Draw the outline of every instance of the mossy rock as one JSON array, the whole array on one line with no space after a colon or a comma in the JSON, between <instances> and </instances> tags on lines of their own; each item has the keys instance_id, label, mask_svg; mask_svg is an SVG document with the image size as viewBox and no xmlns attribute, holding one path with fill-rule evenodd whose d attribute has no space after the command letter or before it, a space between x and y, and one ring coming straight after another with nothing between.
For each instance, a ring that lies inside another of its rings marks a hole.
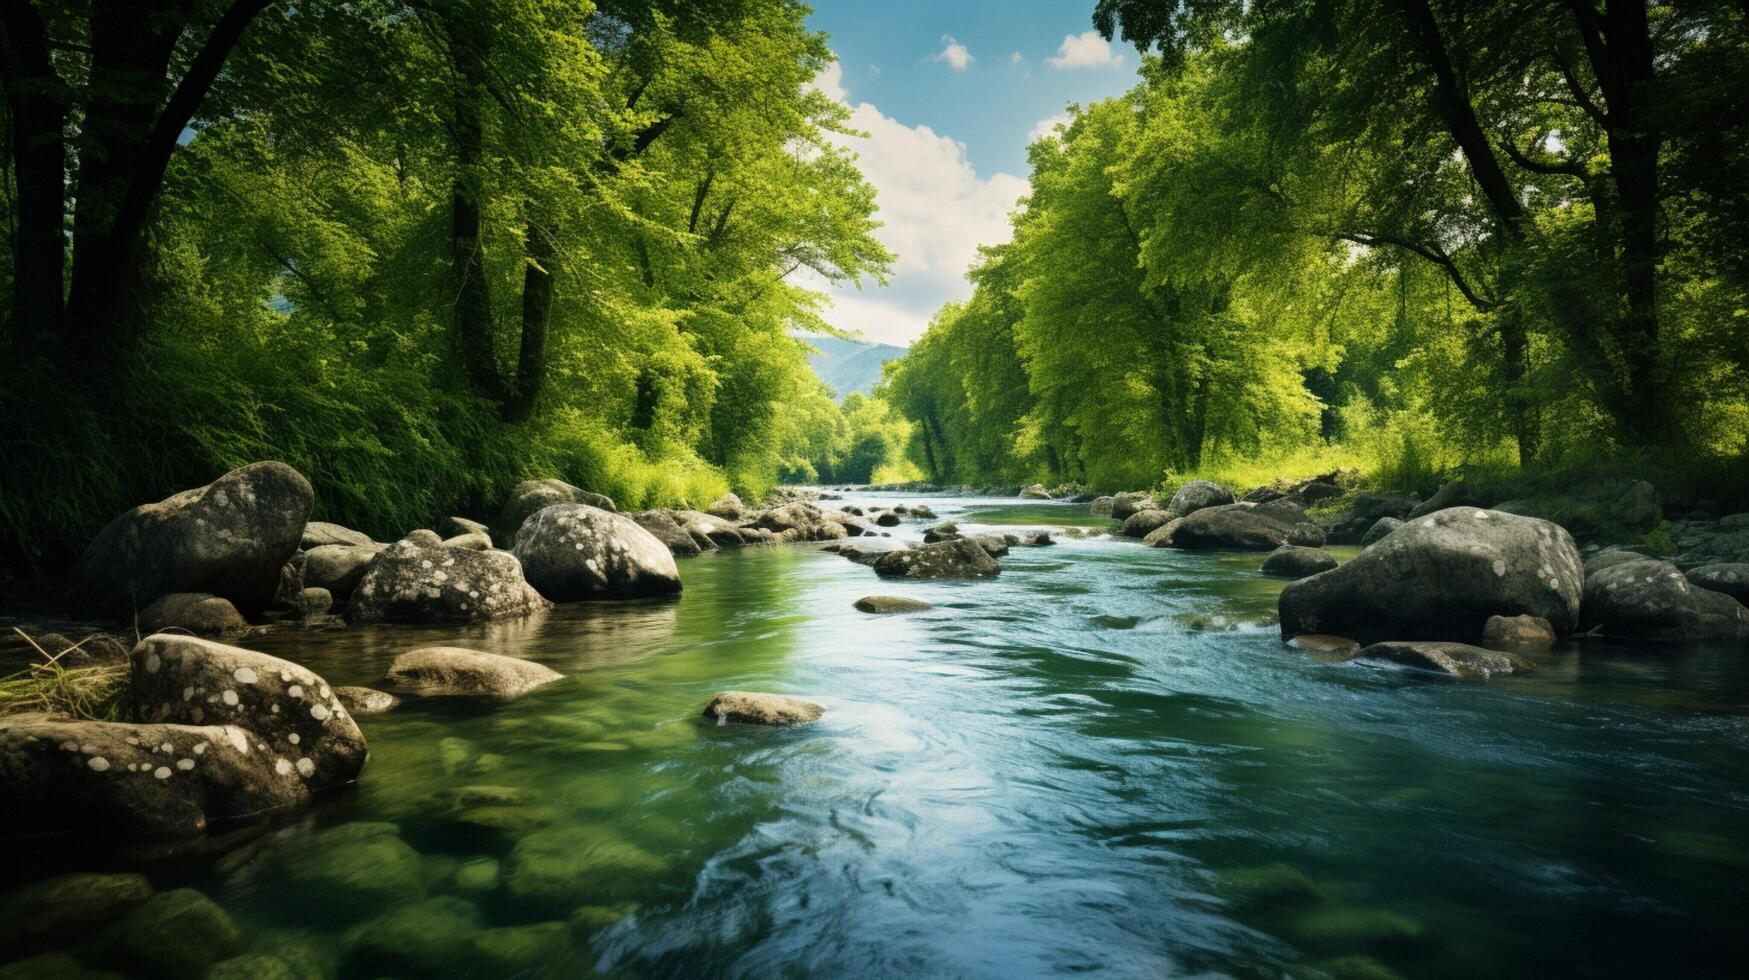
<instances>
[{"instance_id":1,"label":"mossy rock","mask_svg":"<svg viewBox=\"0 0 1749 980\"><path fill-rule=\"evenodd\" d=\"M0 980L126 980L121 974L105 971L88 969L72 956L61 953L41 955L0 965Z\"/></svg>"},{"instance_id":2,"label":"mossy rock","mask_svg":"<svg viewBox=\"0 0 1749 980\"><path fill-rule=\"evenodd\" d=\"M282 885L302 902L303 906L329 916L349 918L424 894L420 853L401 839L395 824L361 822L338 826L308 836L282 839L269 855Z\"/></svg>"},{"instance_id":3,"label":"mossy rock","mask_svg":"<svg viewBox=\"0 0 1749 980\"><path fill-rule=\"evenodd\" d=\"M143 875L134 874L74 873L38 881L16 891L0 904L0 935L7 946L25 943L41 938L78 932L109 923L150 899L155 891Z\"/></svg>"},{"instance_id":4,"label":"mossy rock","mask_svg":"<svg viewBox=\"0 0 1749 980\"><path fill-rule=\"evenodd\" d=\"M1285 863L1278 862L1259 866L1231 869L1221 873L1218 890L1234 909L1244 911L1271 910L1309 904L1319 899L1318 887L1307 875Z\"/></svg>"},{"instance_id":5,"label":"mossy rock","mask_svg":"<svg viewBox=\"0 0 1749 980\"><path fill-rule=\"evenodd\" d=\"M486 976L501 977L539 969L561 958L574 946L575 940L570 926L564 922L555 921L490 929L472 936L469 945L470 961Z\"/></svg>"},{"instance_id":6,"label":"mossy rock","mask_svg":"<svg viewBox=\"0 0 1749 980\"><path fill-rule=\"evenodd\" d=\"M567 910L594 900L621 894L635 883L668 870L666 861L628 842L603 827L569 826L536 831L519 841L511 853L505 873L505 890L512 898L526 905Z\"/></svg>"},{"instance_id":7,"label":"mossy rock","mask_svg":"<svg viewBox=\"0 0 1749 980\"><path fill-rule=\"evenodd\" d=\"M243 936L228 913L199 891L185 888L159 894L129 914L121 923L115 953L131 972L173 978L200 976L210 965L242 953Z\"/></svg>"},{"instance_id":8,"label":"mossy rock","mask_svg":"<svg viewBox=\"0 0 1749 980\"><path fill-rule=\"evenodd\" d=\"M213 964L206 973L204 980L303 980L303 975L279 957L267 954L253 953L238 956Z\"/></svg>"},{"instance_id":9,"label":"mossy rock","mask_svg":"<svg viewBox=\"0 0 1749 980\"><path fill-rule=\"evenodd\" d=\"M453 896L442 896L406 905L347 930L343 938L342 966L346 975L365 976L428 977L453 975L460 960L468 954L471 938L482 930L482 916L474 904Z\"/></svg>"},{"instance_id":10,"label":"mossy rock","mask_svg":"<svg viewBox=\"0 0 1749 980\"><path fill-rule=\"evenodd\" d=\"M634 902L622 902L609 905L587 905L576 908L571 914L569 924L577 935L587 938L601 931L616 925L636 912L638 905Z\"/></svg>"},{"instance_id":11,"label":"mossy rock","mask_svg":"<svg viewBox=\"0 0 1749 980\"><path fill-rule=\"evenodd\" d=\"M1426 928L1420 921L1402 914L1384 909L1352 906L1323 906L1294 917L1288 924L1288 935L1296 942L1310 948L1335 952L1415 946L1427 938Z\"/></svg>"},{"instance_id":12,"label":"mossy rock","mask_svg":"<svg viewBox=\"0 0 1749 980\"><path fill-rule=\"evenodd\" d=\"M1373 957L1361 955L1352 955L1332 958L1309 964L1308 968L1314 975L1332 980L1401 980L1402 975Z\"/></svg>"},{"instance_id":13,"label":"mossy rock","mask_svg":"<svg viewBox=\"0 0 1749 980\"><path fill-rule=\"evenodd\" d=\"M497 889L501 880L501 866L498 860L488 857L476 857L461 862L450 877L450 886L454 891L467 895L478 895L489 894Z\"/></svg>"}]
</instances>

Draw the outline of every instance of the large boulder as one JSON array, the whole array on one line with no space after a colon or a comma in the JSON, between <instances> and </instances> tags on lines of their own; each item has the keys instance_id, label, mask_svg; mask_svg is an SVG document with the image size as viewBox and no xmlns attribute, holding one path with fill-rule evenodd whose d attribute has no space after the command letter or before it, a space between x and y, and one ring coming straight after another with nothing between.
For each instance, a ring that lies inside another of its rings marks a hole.
<instances>
[{"instance_id":1,"label":"large boulder","mask_svg":"<svg viewBox=\"0 0 1749 980\"><path fill-rule=\"evenodd\" d=\"M1749 603L1749 563L1711 563L1687 570L1686 575L1691 584L1697 587L1728 595L1742 603Z\"/></svg>"},{"instance_id":2,"label":"large boulder","mask_svg":"<svg viewBox=\"0 0 1749 980\"><path fill-rule=\"evenodd\" d=\"M1338 560L1328 552L1318 548L1290 545L1284 545L1269 554L1261 566L1262 574L1299 579L1338 567Z\"/></svg>"},{"instance_id":3,"label":"large boulder","mask_svg":"<svg viewBox=\"0 0 1749 980\"><path fill-rule=\"evenodd\" d=\"M7 804L0 808L0 837L81 831L130 835L186 836L203 832L211 822L248 817L306 802L313 791L309 781L290 761L237 725L186 725L62 720L36 713L0 717L0 788Z\"/></svg>"},{"instance_id":4,"label":"large boulder","mask_svg":"<svg viewBox=\"0 0 1749 980\"><path fill-rule=\"evenodd\" d=\"M675 556L695 556L716 546L707 540L702 542L678 522L672 512L664 510L651 510L635 514L631 517L638 525L653 536Z\"/></svg>"},{"instance_id":5,"label":"large boulder","mask_svg":"<svg viewBox=\"0 0 1749 980\"><path fill-rule=\"evenodd\" d=\"M1022 488L1017 495L1022 499L1037 500L1046 500L1053 499L1050 491L1041 484L1036 483Z\"/></svg>"},{"instance_id":6,"label":"large boulder","mask_svg":"<svg viewBox=\"0 0 1749 980\"><path fill-rule=\"evenodd\" d=\"M132 509L106 525L86 549L73 574L72 595L84 608L127 619L164 594L205 592L227 599L245 616L257 615L272 601L279 588L281 569L298 549L313 502L311 484L293 468L280 462L259 462L231 471L208 485Z\"/></svg>"},{"instance_id":7,"label":"large boulder","mask_svg":"<svg viewBox=\"0 0 1749 980\"><path fill-rule=\"evenodd\" d=\"M390 666L387 679L389 686L397 692L422 697L467 697L503 701L513 700L539 688L562 679L562 675L540 664L517 658L452 647L428 647L399 655Z\"/></svg>"},{"instance_id":8,"label":"large boulder","mask_svg":"<svg viewBox=\"0 0 1749 980\"><path fill-rule=\"evenodd\" d=\"M1596 572L1585 580L1580 628L1606 637L1704 641L1735 641L1749 638L1749 609L1727 594L1694 587L1678 568L1670 563L1650 559L1611 566Z\"/></svg>"},{"instance_id":9,"label":"large boulder","mask_svg":"<svg viewBox=\"0 0 1749 980\"><path fill-rule=\"evenodd\" d=\"M197 635L216 636L244 631L249 626L232 603L220 597L207 593L171 593L157 598L139 614L139 629L146 633L154 633L169 629L181 629Z\"/></svg>"},{"instance_id":10,"label":"large boulder","mask_svg":"<svg viewBox=\"0 0 1749 980\"><path fill-rule=\"evenodd\" d=\"M409 537L385 548L373 558L351 595L345 618L354 623L393 622L416 623L441 622L480 622L527 616L550 605L525 579L521 563L511 553L445 547L428 531L429 539Z\"/></svg>"},{"instance_id":11,"label":"large boulder","mask_svg":"<svg viewBox=\"0 0 1749 980\"><path fill-rule=\"evenodd\" d=\"M370 543L362 545L334 544L323 545L307 550L300 558L303 587L317 587L327 589L336 600L343 600L350 596L373 560L383 549L383 545Z\"/></svg>"},{"instance_id":12,"label":"large boulder","mask_svg":"<svg viewBox=\"0 0 1749 980\"><path fill-rule=\"evenodd\" d=\"M143 874L76 872L37 881L14 891L0 902L0 935L7 937L6 945L33 944L40 939L61 939L75 942L92 931L104 928L153 896L154 890Z\"/></svg>"},{"instance_id":13,"label":"large boulder","mask_svg":"<svg viewBox=\"0 0 1749 980\"><path fill-rule=\"evenodd\" d=\"M1165 509L1175 516L1182 517L1205 508L1234 503L1234 496L1228 488L1208 480L1194 480L1186 483L1175 492Z\"/></svg>"},{"instance_id":14,"label":"large boulder","mask_svg":"<svg viewBox=\"0 0 1749 980\"><path fill-rule=\"evenodd\" d=\"M1143 510L1156 508L1160 506L1149 493L1142 491L1129 491L1114 495L1111 504L1110 515L1114 520L1124 521L1137 512Z\"/></svg>"},{"instance_id":15,"label":"large boulder","mask_svg":"<svg viewBox=\"0 0 1749 980\"><path fill-rule=\"evenodd\" d=\"M1362 547L1369 547L1403 525L1405 521L1392 517L1381 517L1367 531L1360 541Z\"/></svg>"},{"instance_id":16,"label":"large boulder","mask_svg":"<svg viewBox=\"0 0 1749 980\"><path fill-rule=\"evenodd\" d=\"M275 768L296 774L314 791L354 782L369 756L364 736L324 679L300 665L257 652L189 636L160 634L142 639L131 655L130 694L137 719L156 723L237 725L251 733L251 745L272 758Z\"/></svg>"},{"instance_id":17,"label":"large boulder","mask_svg":"<svg viewBox=\"0 0 1749 980\"><path fill-rule=\"evenodd\" d=\"M1365 646L1353 658L1359 661L1385 662L1415 669L1442 673L1462 679L1485 678L1492 676L1528 672L1535 669L1534 663L1518 654L1487 649L1462 643L1442 641L1387 641Z\"/></svg>"},{"instance_id":18,"label":"large boulder","mask_svg":"<svg viewBox=\"0 0 1749 980\"><path fill-rule=\"evenodd\" d=\"M1144 542L1152 546L1187 549L1234 550L1272 550L1288 544L1315 546L1323 544L1323 536L1317 527L1309 524L1290 524L1275 517L1261 505L1235 503L1204 508L1174 520L1145 537Z\"/></svg>"},{"instance_id":19,"label":"large boulder","mask_svg":"<svg viewBox=\"0 0 1749 980\"><path fill-rule=\"evenodd\" d=\"M1127 537L1144 538L1173 520L1174 516L1169 510L1158 508L1152 508L1136 512L1124 521L1120 528L1120 534Z\"/></svg>"},{"instance_id":20,"label":"large boulder","mask_svg":"<svg viewBox=\"0 0 1749 980\"><path fill-rule=\"evenodd\" d=\"M547 507L562 504L583 504L613 513L618 510L613 500L604 495L587 491L557 479L538 479L521 482L512 490L501 512L498 529L500 539L514 542L521 527L527 519Z\"/></svg>"},{"instance_id":21,"label":"large boulder","mask_svg":"<svg viewBox=\"0 0 1749 980\"><path fill-rule=\"evenodd\" d=\"M677 510L670 512L673 519L689 534L709 548L735 547L747 542L742 530L730 521L705 512L689 510ZM851 531L850 522L857 520L849 514L831 514L830 519L844 524L847 532L857 536L869 528L865 524L859 524L855 531Z\"/></svg>"},{"instance_id":22,"label":"large boulder","mask_svg":"<svg viewBox=\"0 0 1749 980\"><path fill-rule=\"evenodd\" d=\"M884 552L872 562L873 569L882 578L939 579L979 578L997 576L1001 567L976 540L954 539L907 549Z\"/></svg>"},{"instance_id":23,"label":"large boulder","mask_svg":"<svg viewBox=\"0 0 1749 980\"><path fill-rule=\"evenodd\" d=\"M545 508L526 520L512 552L522 564L523 574L540 594L555 602L671 595L681 591L681 581L669 547L632 519L583 504L565 504Z\"/></svg>"},{"instance_id":24,"label":"large boulder","mask_svg":"<svg viewBox=\"0 0 1749 980\"><path fill-rule=\"evenodd\" d=\"M1421 639L1472 642L1480 639L1488 617L1526 614L1547 619L1560 636L1571 632L1577 623L1584 580L1577 547L1564 529L1545 521L1472 508L1448 508L1409 522L1346 564L1288 585L1279 597L1282 636L1290 638L1301 633L1338 634L1366 642Z\"/></svg>"},{"instance_id":25,"label":"large boulder","mask_svg":"<svg viewBox=\"0 0 1749 980\"><path fill-rule=\"evenodd\" d=\"M705 512L720 519L731 521L738 521L747 517L748 509L742 500L734 492L727 492L705 508Z\"/></svg>"}]
</instances>

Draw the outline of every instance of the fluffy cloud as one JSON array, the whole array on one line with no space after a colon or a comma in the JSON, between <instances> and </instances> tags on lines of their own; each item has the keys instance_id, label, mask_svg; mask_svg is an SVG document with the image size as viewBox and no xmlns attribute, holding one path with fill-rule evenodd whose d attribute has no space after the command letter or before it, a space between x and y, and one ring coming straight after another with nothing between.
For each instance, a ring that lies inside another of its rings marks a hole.
<instances>
[{"instance_id":1,"label":"fluffy cloud","mask_svg":"<svg viewBox=\"0 0 1749 980\"><path fill-rule=\"evenodd\" d=\"M1052 134L1058 125L1066 125L1071 121L1071 117L1066 113L1058 113L1038 121L1029 133L1027 139L1028 145L1041 138Z\"/></svg>"},{"instance_id":2,"label":"fluffy cloud","mask_svg":"<svg viewBox=\"0 0 1749 980\"><path fill-rule=\"evenodd\" d=\"M1066 69L1089 68L1119 68L1124 62L1123 56L1112 51L1108 42L1095 31L1090 30L1078 35L1066 35L1059 47L1057 54L1046 58L1046 63L1052 67Z\"/></svg>"},{"instance_id":3,"label":"fluffy cloud","mask_svg":"<svg viewBox=\"0 0 1749 980\"><path fill-rule=\"evenodd\" d=\"M982 179L971 165L964 143L924 126L906 126L867 103L854 103L844 88L841 69L833 63L815 79L815 87L853 108L850 125L868 138L840 138L841 144L858 154L858 164L877 192L881 241L898 256L889 285L858 290L853 287L824 287L834 302L825 317L836 326L859 331L871 340L905 344L917 339L929 318L944 302L969 296L970 286L963 277L979 245L1006 241L1010 234L1008 215L1030 188L1023 178L999 172Z\"/></svg>"},{"instance_id":4,"label":"fluffy cloud","mask_svg":"<svg viewBox=\"0 0 1749 980\"><path fill-rule=\"evenodd\" d=\"M956 71L965 71L974 60L968 49L952 37L944 34L941 40L946 46L932 58L937 62L944 62Z\"/></svg>"}]
</instances>

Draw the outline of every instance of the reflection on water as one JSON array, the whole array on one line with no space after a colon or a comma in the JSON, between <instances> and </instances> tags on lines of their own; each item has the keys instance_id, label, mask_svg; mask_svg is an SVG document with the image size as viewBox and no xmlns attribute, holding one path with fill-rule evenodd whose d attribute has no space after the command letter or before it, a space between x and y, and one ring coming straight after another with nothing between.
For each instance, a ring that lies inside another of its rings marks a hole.
<instances>
[{"instance_id":1,"label":"reflection on water","mask_svg":"<svg viewBox=\"0 0 1749 980\"><path fill-rule=\"evenodd\" d=\"M1733 973L1749 894L1749 660L1739 651L1561 650L1528 676L1467 685L1317 659L1279 644L1272 621L1279 582L1256 574L1260 556L1179 554L1122 541L1065 539L1052 549L1014 549L996 581L880 583L867 568L810 547L748 549L682 561L685 596L668 602L563 606L528 622L462 630L389 628L275 633L251 645L304 662L337 684L373 683L396 653L434 642L531 657L568 678L510 706L411 703L364 724L373 756L359 787L278 823L174 846L14 845L0 895L70 870L143 871L160 892L192 886L235 921L234 943L208 929L173 934L197 970L222 955L244 976L843 975L1233 974L1362 976ZM717 727L694 716L713 692L734 688L805 695L828 706L823 721L794 731ZM112 929L8 939L4 959L68 950L93 965L139 970L156 954ZM975 525L1106 525L1079 507L931 499L941 517ZM850 603L873 592L917 596L936 608L907 616L863 616Z\"/></svg>"}]
</instances>

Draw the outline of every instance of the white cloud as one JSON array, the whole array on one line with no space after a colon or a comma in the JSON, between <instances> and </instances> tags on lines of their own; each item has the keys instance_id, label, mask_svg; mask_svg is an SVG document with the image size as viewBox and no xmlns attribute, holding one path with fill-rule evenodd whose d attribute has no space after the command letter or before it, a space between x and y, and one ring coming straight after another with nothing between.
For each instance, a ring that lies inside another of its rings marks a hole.
<instances>
[{"instance_id":1,"label":"white cloud","mask_svg":"<svg viewBox=\"0 0 1749 980\"><path fill-rule=\"evenodd\" d=\"M1011 64L1022 65L1025 63L1025 59L1022 54L1017 51L1010 53L1009 60Z\"/></svg>"},{"instance_id":2,"label":"white cloud","mask_svg":"<svg viewBox=\"0 0 1749 980\"><path fill-rule=\"evenodd\" d=\"M1029 133L1027 139L1028 145L1043 137L1052 135L1057 125L1066 125L1071 121L1071 117L1066 113L1058 113L1038 121Z\"/></svg>"},{"instance_id":3,"label":"white cloud","mask_svg":"<svg viewBox=\"0 0 1749 980\"><path fill-rule=\"evenodd\" d=\"M843 84L843 72L841 63L834 59L812 79L812 87L820 91L833 101L846 103L850 95Z\"/></svg>"},{"instance_id":4,"label":"white cloud","mask_svg":"<svg viewBox=\"0 0 1749 980\"><path fill-rule=\"evenodd\" d=\"M964 45L958 42L951 36L943 35L941 39L945 45L942 51L936 54L932 60L947 63L954 71L965 71L975 59Z\"/></svg>"},{"instance_id":5,"label":"white cloud","mask_svg":"<svg viewBox=\"0 0 1749 980\"><path fill-rule=\"evenodd\" d=\"M1108 42L1095 31L1090 30L1078 35L1066 35L1059 47L1057 54L1046 58L1046 63L1052 67L1069 69L1086 68L1117 68L1123 64L1123 56L1112 51Z\"/></svg>"},{"instance_id":6,"label":"white cloud","mask_svg":"<svg viewBox=\"0 0 1749 980\"><path fill-rule=\"evenodd\" d=\"M970 295L971 287L963 278L980 245L1006 241L1011 233L1008 216L1029 189L1026 179L1000 172L981 178L968 160L966 144L924 126L906 126L867 103L854 103L843 90L841 74L834 64L815 79L816 87L854 107L850 125L868 138L840 138L840 143L859 155L858 165L877 191L881 241L897 255L889 285L863 289L812 282L830 294L834 307L824 315L835 326L859 331L870 340L906 344L919 337L941 304Z\"/></svg>"}]
</instances>

